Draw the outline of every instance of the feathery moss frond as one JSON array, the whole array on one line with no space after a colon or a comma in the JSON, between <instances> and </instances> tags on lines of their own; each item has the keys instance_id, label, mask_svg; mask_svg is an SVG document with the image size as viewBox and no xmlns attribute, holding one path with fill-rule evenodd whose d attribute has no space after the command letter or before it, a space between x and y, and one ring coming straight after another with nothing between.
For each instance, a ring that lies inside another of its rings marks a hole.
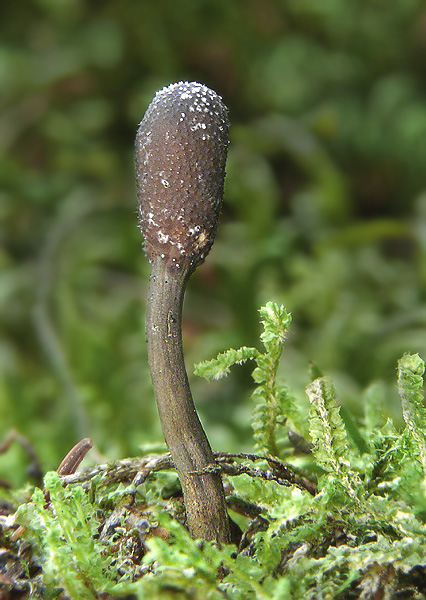
<instances>
[{"instance_id":1,"label":"feathery moss frond","mask_svg":"<svg viewBox=\"0 0 426 600\"><path fill-rule=\"evenodd\" d=\"M45 489L50 498L50 506L46 499L46 495L37 488L32 497L32 503L22 506L18 514L18 520L28 528L30 538L34 534L38 540L43 540L42 545L43 576L46 583L63 588L72 600L97 600L96 589L102 589L106 591L114 587L114 579L117 575L107 548L98 539L98 530L99 524L95 509L89 501L87 492L78 486L64 488L59 476L56 472L48 472L45 477Z\"/></svg>"},{"instance_id":2,"label":"feathery moss frond","mask_svg":"<svg viewBox=\"0 0 426 600\"><path fill-rule=\"evenodd\" d=\"M423 388L423 377L425 369L424 361L420 358L418 354L406 354L398 361L397 376L398 391L401 399L402 412L404 420L406 424L406 436L412 447L412 452L419 462L421 466L423 474L421 485L423 492L423 498L426 494L426 409L424 405Z\"/></svg>"},{"instance_id":3,"label":"feathery moss frond","mask_svg":"<svg viewBox=\"0 0 426 600\"><path fill-rule=\"evenodd\" d=\"M348 471L349 465L347 457L349 450L349 444L345 427L335 395L334 389L329 379L324 376L313 381L307 388L307 393L311 404L310 423L310 434L313 445L313 454L318 465L327 472L339 473Z\"/></svg>"},{"instance_id":4,"label":"feathery moss frond","mask_svg":"<svg viewBox=\"0 0 426 600\"><path fill-rule=\"evenodd\" d=\"M320 377L309 384L306 390L311 404L310 423L310 434L313 445L313 453L316 464L326 472L325 480L329 495L339 497L342 491L359 506L359 500L356 489L360 484L359 478L350 465L354 455L350 448L347 433L336 398L334 389L328 377Z\"/></svg>"},{"instance_id":5,"label":"feathery moss frond","mask_svg":"<svg viewBox=\"0 0 426 600\"><path fill-rule=\"evenodd\" d=\"M293 397L285 386L277 383L277 372L286 336L291 320L291 315L282 307L273 302L269 302L259 310L263 326L263 331L260 337L265 349L264 353L254 348L243 347L237 350L232 349L220 354L215 359L196 364L194 372L198 375L210 380L217 379L227 375L232 365L241 363L251 359L256 361L256 367L251 375L257 385L252 395L255 405L253 410L252 425L254 436L254 444L257 452L274 456L279 456L279 450L277 440L277 428L285 423L288 418L297 423L299 419Z\"/></svg>"},{"instance_id":6,"label":"feathery moss frond","mask_svg":"<svg viewBox=\"0 0 426 600\"><path fill-rule=\"evenodd\" d=\"M401 398L402 414L411 438L413 442L425 476L426 476L426 410L423 400L423 376L425 369L424 361L417 354L411 355L406 353L398 362L397 377L398 375L398 390Z\"/></svg>"},{"instance_id":7,"label":"feathery moss frond","mask_svg":"<svg viewBox=\"0 0 426 600\"><path fill-rule=\"evenodd\" d=\"M260 352L254 348L242 347L239 349L230 349L225 352L218 354L216 358L198 363L194 368L194 372L195 374L208 380L217 380L227 376L230 372L230 367L236 364L241 364L249 360L257 358Z\"/></svg>"}]
</instances>

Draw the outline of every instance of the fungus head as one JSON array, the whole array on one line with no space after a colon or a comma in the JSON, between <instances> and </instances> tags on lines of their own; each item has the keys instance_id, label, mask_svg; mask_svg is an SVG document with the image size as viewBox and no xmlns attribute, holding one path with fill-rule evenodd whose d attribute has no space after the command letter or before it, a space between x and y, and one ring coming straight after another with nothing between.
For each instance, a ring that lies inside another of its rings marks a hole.
<instances>
[{"instance_id":1,"label":"fungus head","mask_svg":"<svg viewBox=\"0 0 426 600\"><path fill-rule=\"evenodd\" d=\"M180 82L168 86L158 92L150 104L139 126L136 139L136 170L138 189L138 218L145 242L145 250L150 263L155 256L160 256L178 267L186 265L191 272L202 262L212 246L216 232L222 202L228 141L228 121L227 110L220 97L214 91L199 83Z\"/></svg>"}]
</instances>

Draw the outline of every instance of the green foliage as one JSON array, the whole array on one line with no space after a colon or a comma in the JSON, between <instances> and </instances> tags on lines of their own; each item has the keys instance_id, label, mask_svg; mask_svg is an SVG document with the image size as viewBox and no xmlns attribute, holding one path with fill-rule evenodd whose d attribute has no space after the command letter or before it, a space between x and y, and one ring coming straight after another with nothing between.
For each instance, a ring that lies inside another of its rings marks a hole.
<instances>
[{"instance_id":1,"label":"green foliage","mask_svg":"<svg viewBox=\"0 0 426 600\"><path fill-rule=\"evenodd\" d=\"M424 565L424 534L426 530L423 520L425 501L423 466L426 424L422 394L424 363L417 355L406 355L400 360L398 368L398 385L406 428L399 432L388 419L384 419L382 388L376 385L367 390L364 422L360 424L357 435L364 451L351 442L332 384L327 377L317 377L306 389L312 407L309 419L310 438L313 444L311 469L320 469L319 494L313 497L305 491L283 488L276 484L247 478L234 482L235 490L247 500L260 503L269 517L269 528L257 536L254 557L264 570L263 583L272 595L281 584L293 598L331 598L350 592L352 582L357 581L359 593L370 599L379 590L387 589L386 594L392 594L398 588L401 575ZM269 572L279 573L280 577L268 578ZM339 543L332 535L340 536ZM259 386L265 382L260 377ZM280 328L275 324L276 333Z\"/></svg>"},{"instance_id":2,"label":"green foliage","mask_svg":"<svg viewBox=\"0 0 426 600\"><path fill-rule=\"evenodd\" d=\"M426 478L426 409L423 402L423 396L422 392L423 384L423 376L425 368L423 360L417 355L405 355L398 363L398 388L401 399L403 417L406 424L407 430L414 446L413 450L414 454L418 456L425 478ZM426 486L426 481L422 484Z\"/></svg>"},{"instance_id":3,"label":"green foliage","mask_svg":"<svg viewBox=\"0 0 426 600\"><path fill-rule=\"evenodd\" d=\"M170 537L167 541L159 538L153 538L149 544L149 551L144 558L144 563L151 566L154 561L158 561L158 569L144 577L140 582L140 588L141 598L168 598L170 593L190 594L192 589L199 598L214 599L222 597L217 587L217 580L221 567L231 562L231 555L236 549L232 546L224 546L220 548L212 542L199 543L191 539L187 530L163 513L158 517L160 523L170 531Z\"/></svg>"},{"instance_id":4,"label":"green foliage","mask_svg":"<svg viewBox=\"0 0 426 600\"><path fill-rule=\"evenodd\" d=\"M257 359L260 353L254 348L243 347L237 350L231 349L218 355L216 359L197 364L194 368L194 372L195 374L208 380L216 380L226 376L230 373L230 367L236 364L241 364L250 359Z\"/></svg>"},{"instance_id":5,"label":"green foliage","mask_svg":"<svg viewBox=\"0 0 426 600\"><path fill-rule=\"evenodd\" d=\"M200 363L195 367L194 374L210 379L217 379L228 374L231 366L251 359L255 361L257 366L251 375L257 385L252 395L255 405L252 421L256 451L262 454L269 454L273 456L279 456L276 423L284 424L288 418L293 418L297 415L294 405L294 400L285 386L278 383L276 377L285 339L291 320L291 315L283 307L269 301L260 311L264 330L260 337L265 349L264 354L253 348L243 347L237 350L231 349L224 353L218 355L216 359Z\"/></svg>"},{"instance_id":6,"label":"green foliage","mask_svg":"<svg viewBox=\"0 0 426 600\"><path fill-rule=\"evenodd\" d=\"M349 464L348 457L349 448L347 435L344 423L341 417L334 390L330 381L325 378L318 378L308 386L307 393L311 403L310 426L310 436L313 443L313 451L317 464L327 471L341 474L346 472Z\"/></svg>"},{"instance_id":7,"label":"green foliage","mask_svg":"<svg viewBox=\"0 0 426 600\"><path fill-rule=\"evenodd\" d=\"M64 488L57 473L51 472L45 476L45 494L37 488L32 497L32 503L21 506L17 516L18 520L27 527L27 536L38 546L43 566L43 581L52 591L62 588L66 590L72 600L94 600L98 589L110 590L117 575L112 563L112 558L106 554L106 547L97 540L99 523L96 513L88 498L87 493L80 486ZM50 496L50 507L48 503L46 493Z\"/></svg>"},{"instance_id":8,"label":"green foliage","mask_svg":"<svg viewBox=\"0 0 426 600\"><path fill-rule=\"evenodd\" d=\"M323 598L327 600L359 598L372 600L379 595L389 599L404 591L405 581L416 571L419 589L426 583L426 494L424 466L426 423L422 394L424 363L417 354L407 354L398 362L398 385L405 425L401 430L383 416L383 388L377 384L367 389L364 417L349 426L358 434L349 434L330 378L319 375L305 389L311 405L309 416L301 404L292 404L293 421L306 420L312 448L301 469L299 457L286 452L286 462L271 456L270 448L265 456L237 454L225 468L222 457L219 461L231 487L230 506L240 507L236 517L244 533L239 549L234 545L223 546L191 539L181 520L183 512L179 501L173 500L177 483L174 473L151 474L138 489L102 483L104 475L94 477L90 494L74 484L64 488L56 473L47 474L44 487L50 498L37 489L30 503L20 507L17 518L26 528L25 538L31 542L42 567L41 581L53 598L62 589L72 598L98 599L100 591L113 595L132 594L141 600L177 598L255 600L290 598L295 600ZM261 337L265 352L249 348L227 351L211 361L197 365L196 372L213 379L226 373L233 364L250 359L256 361L253 421L263 420L264 433L254 428L254 441L258 448L263 440L276 440L283 427L285 401L281 399L276 370L291 317L283 307L271 302L260 309L264 330ZM107 523L114 523L114 533L99 538L99 531L108 531ZM134 553L136 538L144 549L137 560ZM260 466L249 465L254 459Z\"/></svg>"},{"instance_id":9,"label":"green foliage","mask_svg":"<svg viewBox=\"0 0 426 600\"><path fill-rule=\"evenodd\" d=\"M330 381L324 377L320 377L312 382L306 389L311 405L311 411L309 420L310 426L310 435L313 445L312 451L315 459L315 463L328 474L327 488L332 482L334 495L341 486L348 496L359 505L359 501L355 487L360 485L359 477L353 470L354 457L349 445L348 434L337 403L334 389Z\"/></svg>"}]
</instances>

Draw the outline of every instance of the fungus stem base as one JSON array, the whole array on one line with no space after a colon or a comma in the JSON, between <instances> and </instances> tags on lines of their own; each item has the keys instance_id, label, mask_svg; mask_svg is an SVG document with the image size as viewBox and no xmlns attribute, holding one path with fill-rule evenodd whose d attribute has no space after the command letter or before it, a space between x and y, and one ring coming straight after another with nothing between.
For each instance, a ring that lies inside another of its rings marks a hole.
<instances>
[{"instance_id":1,"label":"fungus stem base","mask_svg":"<svg viewBox=\"0 0 426 600\"><path fill-rule=\"evenodd\" d=\"M229 519L227 513L221 475L215 468L215 461L209 442L196 412L188 380L183 353L181 325L183 298L190 271L182 267L178 269L166 259L158 257L151 263L151 274L148 298L146 330L149 363L153 385L164 436L180 479L183 491L189 529L192 537L226 543L230 542Z\"/></svg>"}]
</instances>

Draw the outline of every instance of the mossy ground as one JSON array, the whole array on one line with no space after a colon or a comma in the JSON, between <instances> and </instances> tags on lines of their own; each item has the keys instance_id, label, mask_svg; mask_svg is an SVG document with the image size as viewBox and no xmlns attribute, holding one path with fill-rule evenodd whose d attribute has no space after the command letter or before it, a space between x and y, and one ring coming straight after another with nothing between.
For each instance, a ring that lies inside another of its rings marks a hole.
<instances>
[{"instance_id":1,"label":"mossy ground","mask_svg":"<svg viewBox=\"0 0 426 600\"><path fill-rule=\"evenodd\" d=\"M185 512L179 484L169 455L153 455L100 466L61 478L55 471L45 475L44 490L37 489L18 507L4 503L1 589L10 597L93 599L120 596L143 598L249 599L254 598L368 599L421 598L426 592L426 414L422 394L424 364L418 355L405 355L398 363L397 383L405 426L398 429L385 416L379 387L368 389L363 418L346 428L331 380L317 373L307 388L308 404L298 407L285 386L275 378L290 317L284 308L270 302L261 309L264 352L253 348L231 350L196 368L199 373L213 378L227 373L231 365L248 359L255 360L252 426L256 454L215 454L223 474L228 506L233 523L233 543L227 547L191 539L185 527Z\"/></svg>"}]
</instances>

